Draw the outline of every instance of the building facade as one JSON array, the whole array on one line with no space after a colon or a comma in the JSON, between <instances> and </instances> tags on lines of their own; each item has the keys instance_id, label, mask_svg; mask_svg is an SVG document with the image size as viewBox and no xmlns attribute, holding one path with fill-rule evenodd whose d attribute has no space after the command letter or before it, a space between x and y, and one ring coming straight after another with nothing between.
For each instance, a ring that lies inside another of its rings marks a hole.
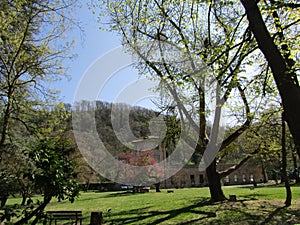
<instances>
[{"instance_id":1,"label":"building facade","mask_svg":"<svg viewBox=\"0 0 300 225\"><path fill-rule=\"evenodd\" d=\"M235 171L229 175L221 179L222 185L237 185L258 183L267 182L268 178L263 165L259 162L257 162L253 159L249 159L248 161ZM207 177L205 171L200 171L198 166L192 165L186 165L180 170L175 174L161 183L161 188L175 188L194 187L198 187L207 186L208 182ZM141 139L131 142L134 144L135 148L141 151L149 150L153 147L153 143L157 143L160 138L152 136L145 139ZM157 162L164 160L168 163L168 155L166 150L162 144L159 144L154 150L154 156ZM236 164L231 163L218 163L217 168L218 172L225 171Z\"/></svg>"},{"instance_id":2,"label":"building facade","mask_svg":"<svg viewBox=\"0 0 300 225\"><path fill-rule=\"evenodd\" d=\"M239 185L246 184L261 183L269 181L267 175L265 172L263 166L262 166L251 159L238 169L230 174L230 175L225 177L221 179L222 185ZM208 182L207 177L205 171L200 171L198 167L199 166L187 165L174 175L161 183L161 187L166 188L175 188L194 187L198 187L207 186ZM222 163L218 163L217 168L218 172L226 170L236 164Z\"/></svg>"}]
</instances>

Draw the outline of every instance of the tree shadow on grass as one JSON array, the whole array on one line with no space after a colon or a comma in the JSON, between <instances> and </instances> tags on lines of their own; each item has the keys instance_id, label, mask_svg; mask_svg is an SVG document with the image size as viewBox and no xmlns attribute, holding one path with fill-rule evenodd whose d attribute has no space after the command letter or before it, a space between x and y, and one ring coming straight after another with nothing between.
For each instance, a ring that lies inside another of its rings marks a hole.
<instances>
[{"instance_id":1,"label":"tree shadow on grass","mask_svg":"<svg viewBox=\"0 0 300 225\"><path fill-rule=\"evenodd\" d=\"M191 213L200 215L204 215L203 216L199 218L186 221L179 224L190 224L196 222L198 222L204 219L212 217L216 217L216 213L214 212L206 211L198 209L197 208L211 204L208 200L206 200L199 202L195 202L195 203L188 206L183 207L165 211L151 210L153 211L147 211L143 209L138 209L126 211L123 211L119 213L114 214L113 216L122 217L120 218L114 219L110 219L111 224L127 224L138 223L143 224L143 222L142 221L150 218L153 217L153 219L151 222L147 222L148 225L154 225L163 223L182 214L187 213Z\"/></svg>"},{"instance_id":2,"label":"tree shadow on grass","mask_svg":"<svg viewBox=\"0 0 300 225\"><path fill-rule=\"evenodd\" d=\"M246 207L246 202L251 201L255 201L259 199L256 197L263 197L267 195L254 193L253 194L249 194L240 196L238 196L236 201L234 202L238 202L242 204L241 205L244 207Z\"/></svg>"},{"instance_id":3,"label":"tree shadow on grass","mask_svg":"<svg viewBox=\"0 0 300 225\"><path fill-rule=\"evenodd\" d=\"M280 208L276 208L273 212L272 211L269 215L260 225L264 225L268 224L273 220L275 215L278 214L279 214L283 211L285 207L278 207Z\"/></svg>"},{"instance_id":4,"label":"tree shadow on grass","mask_svg":"<svg viewBox=\"0 0 300 225\"><path fill-rule=\"evenodd\" d=\"M234 204L229 204L226 208L222 213L222 216L218 215L218 218L209 224L239 224L239 222L243 221L242 225L243 224L261 224L259 225L280 224L282 225L287 224L296 224L300 223L300 211L296 208L277 206L279 205L266 201L259 201L255 203L257 204L252 205L253 202L246 203L249 200L241 200L236 202L239 203L243 206L239 207Z\"/></svg>"},{"instance_id":5,"label":"tree shadow on grass","mask_svg":"<svg viewBox=\"0 0 300 225\"><path fill-rule=\"evenodd\" d=\"M274 210L274 211L270 213L260 225L275 224L293 224L300 223L300 212L299 210L291 209L287 207L283 206L284 207L279 207Z\"/></svg>"},{"instance_id":6,"label":"tree shadow on grass","mask_svg":"<svg viewBox=\"0 0 300 225\"><path fill-rule=\"evenodd\" d=\"M106 224L147 224L151 225L162 224L179 224L183 225L194 224L212 224L210 225L219 224L258 224L262 225L273 224L295 224L300 223L300 211L295 207L280 207L277 202L261 201L254 199L252 195L247 196L243 196L243 198L234 202L227 201L215 203L210 202L207 198L202 198L202 200L192 201L189 205L170 209L168 210L164 210L160 208L156 210L151 207L139 208L112 213L108 217L105 215Z\"/></svg>"},{"instance_id":7,"label":"tree shadow on grass","mask_svg":"<svg viewBox=\"0 0 300 225\"><path fill-rule=\"evenodd\" d=\"M105 198L118 197L126 196L139 195L148 194L146 193L140 192L124 191L119 191L121 192L116 192L108 194L104 196L101 196L101 198Z\"/></svg>"},{"instance_id":8,"label":"tree shadow on grass","mask_svg":"<svg viewBox=\"0 0 300 225\"><path fill-rule=\"evenodd\" d=\"M262 198L267 196L266 194L256 193L250 193L252 194L247 194L236 197L239 199L237 200L241 202L244 201L248 201L259 200L257 199Z\"/></svg>"},{"instance_id":9,"label":"tree shadow on grass","mask_svg":"<svg viewBox=\"0 0 300 225\"><path fill-rule=\"evenodd\" d=\"M109 193L101 195L94 195L90 197L80 198L80 202L93 200L97 199L102 198L100 199L107 198L118 197L125 196L123 197L127 196L131 196L135 194L145 194L143 193L136 193L124 191L123 192L119 192ZM104 193L106 192L101 192Z\"/></svg>"},{"instance_id":10,"label":"tree shadow on grass","mask_svg":"<svg viewBox=\"0 0 300 225\"><path fill-rule=\"evenodd\" d=\"M218 216L213 220L209 221L205 221L207 225L224 224L244 224L242 225L251 224L257 224L257 221L261 220L261 215L256 215L255 212L249 212L240 208L226 208L228 209L219 210Z\"/></svg>"}]
</instances>

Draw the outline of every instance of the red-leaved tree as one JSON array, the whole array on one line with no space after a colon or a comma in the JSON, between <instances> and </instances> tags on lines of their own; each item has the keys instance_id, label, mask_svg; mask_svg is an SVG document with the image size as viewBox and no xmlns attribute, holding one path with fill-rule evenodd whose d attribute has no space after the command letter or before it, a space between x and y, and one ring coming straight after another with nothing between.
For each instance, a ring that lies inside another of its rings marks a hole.
<instances>
[{"instance_id":1,"label":"red-leaved tree","mask_svg":"<svg viewBox=\"0 0 300 225\"><path fill-rule=\"evenodd\" d=\"M118 162L118 167L117 180L121 183L131 185L135 187L135 190L139 190L139 188L145 186L149 186L155 184L157 192L159 189L159 181L161 180L163 173L163 169L158 163L154 156L155 152L154 150L145 150L147 151L129 152L124 152L119 154L118 157L119 161Z\"/></svg>"}]
</instances>

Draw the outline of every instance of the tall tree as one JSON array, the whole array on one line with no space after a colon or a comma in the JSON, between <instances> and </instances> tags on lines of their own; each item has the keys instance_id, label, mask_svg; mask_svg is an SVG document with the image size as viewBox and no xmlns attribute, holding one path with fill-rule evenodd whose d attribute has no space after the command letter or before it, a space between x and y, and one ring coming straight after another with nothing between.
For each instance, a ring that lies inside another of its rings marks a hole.
<instances>
[{"instance_id":1,"label":"tall tree","mask_svg":"<svg viewBox=\"0 0 300 225\"><path fill-rule=\"evenodd\" d=\"M71 8L73 5L72 1L53 1L49 0L45 1L35 0L5 0L0 2L0 82L0 105L1 109L0 118L0 161L2 154L13 138L14 133L11 129L10 123L16 123L20 126L25 126L28 130L33 128L34 124L28 122L28 119L35 114L35 110L40 106L42 102L53 100L54 92L47 88L47 82L54 80L60 79L65 72L62 63L62 59L70 57L69 51L71 44L62 38L73 23L70 14Z\"/></svg>"},{"instance_id":2,"label":"tall tree","mask_svg":"<svg viewBox=\"0 0 300 225\"><path fill-rule=\"evenodd\" d=\"M272 73L281 97L286 120L294 139L298 155L300 156L300 90L297 70L299 70L299 64L296 58L299 57L299 28L299 22L300 24L299 14L300 4L287 1L280 1L270 0L268 4L267 1L260 3L250 0L241 0L246 12L250 28L254 35L260 49L264 55L272 71ZM262 12L262 9L268 9L264 11L269 12L274 19L273 26L271 26Z\"/></svg>"},{"instance_id":3,"label":"tall tree","mask_svg":"<svg viewBox=\"0 0 300 225\"><path fill-rule=\"evenodd\" d=\"M245 62L252 64L257 55L253 54L258 47L254 44L249 28L245 25L245 15L240 8L236 8L229 4L216 2L212 4L205 1L188 1L182 2L150 0L137 0L132 2L116 1L103 1L111 19L111 29L116 30L121 34L125 45L129 46L129 50L140 58L142 63L139 68L162 80L165 89L175 101L174 105L169 107L176 107L181 116L187 118L193 128L199 131L199 139L193 161L199 162L199 156L203 154L209 144L212 148L218 148L216 143L221 109L224 103L228 101L230 95L240 96L243 114L239 128L231 133L220 145L221 150L231 143L248 128L253 117L250 111L250 106L247 98L246 89L259 75L246 78L243 74ZM212 200L216 201L225 200L221 187L220 178L223 176L216 171L216 160L212 160L206 169ZM209 109L207 105L210 97L207 91L209 82L214 79L217 81L217 89L211 90L218 100L212 132L210 137L207 132L208 128ZM173 45L183 52L179 61L174 64L167 60L172 56L172 49ZM159 58L158 63L151 60L154 55ZM191 115L189 107L193 106L196 110ZM203 67L211 69L214 73L209 74ZM156 43L146 45L151 41ZM192 119L197 117L197 123ZM191 105L186 107L187 102ZM252 58L248 57L252 54Z\"/></svg>"},{"instance_id":4,"label":"tall tree","mask_svg":"<svg viewBox=\"0 0 300 225\"><path fill-rule=\"evenodd\" d=\"M291 205L292 195L291 189L288 176L287 173L287 159L286 142L286 128L284 116L284 113L282 113L282 119L281 117L282 123L282 144L282 169L282 177L284 181L286 190L286 197L285 204L286 206L290 206Z\"/></svg>"},{"instance_id":5,"label":"tall tree","mask_svg":"<svg viewBox=\"0 0 300 225\"><path fill-rule=\"evenodd\" d=\"M72 19L71 13L74 1L30 0L5 0L0 2L0 114L0 166L1 182L7 180L6 184L12 181L18 181L17 191L22 190L24 199L30 197L27 192L33 187L40 187L46 196L40 205L21 206L22 211L16 208L12 213L21 212L25 213L16 224L26 224L30 218L35 217L32 223L36 224L40 217L43 209L53 197L68 196L71 200L76 194L76 185L73 181L73 174L69 172L73 167L67 156L71 149L61 130L57 129L66 118L60 116L51 105L54 104L54 92L48 88L49 81L60 79L66 73L62 63L63 59L72 57L69 51L72 44L64 37L68 29L75 24ZM10 219L9 210L4 210L4 215L1 211L1 221ZM4 198L15 190L5 190L9 192L0 194L3 198L2 207L6 207ZM48 115L56 114L54 119ZM9 167L12 162L15 168ZM21 160L19 164L15 164L17 160ZM45 162L52 162L47 166ZM49 114L50 107L53 111ZM45 180L43 185L41 179ZM51 193L47 188L52 189Z\"/></svg>"}]
</instances>

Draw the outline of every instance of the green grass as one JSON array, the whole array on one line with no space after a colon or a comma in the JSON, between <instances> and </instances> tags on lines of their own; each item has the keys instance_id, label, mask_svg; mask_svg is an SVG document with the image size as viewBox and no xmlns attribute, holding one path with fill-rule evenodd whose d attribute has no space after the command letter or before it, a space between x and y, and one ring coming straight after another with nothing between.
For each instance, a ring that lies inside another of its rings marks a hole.
<instances>
[{"instance_id":1,"label":"green grass","mask_svg":"<svg viewBox=\"0 0 300 225\"><path fill-rule=\"evenodd\" d=\"M148 224L152 225L159 224L257 224L295 224L300 223L300 186L292 187L293 197L293 205L288 208L284 208L285 191L284 187L259 187L252 190L248 187L223 187L225 195L236 194L238 202L231 202L227 201L219 203L209 204L209 188L174 189L174 193L169 193L165 190L157 194L153 189L148 193L141 193L137 194L114 192L97 193L91 192L81 193L80 198L72 204L66 201L58 202L55 200L47 206L46 210L82 210L85 218L82 224L89 224L91 211L102 211L105 224ZM10 199L9 204L13 203L20 199Z\"/></svg>"}]
</instances>

